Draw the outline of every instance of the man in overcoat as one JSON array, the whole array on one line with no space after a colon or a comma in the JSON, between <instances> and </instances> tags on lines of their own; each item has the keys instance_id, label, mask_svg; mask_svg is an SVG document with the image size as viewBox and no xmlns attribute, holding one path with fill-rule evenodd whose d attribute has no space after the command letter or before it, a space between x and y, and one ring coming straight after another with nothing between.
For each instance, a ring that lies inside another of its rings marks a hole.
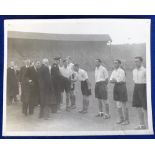
<instances>
[{"instance_id":1,"label":"man in overcoat","mask_svg":"<svg viewBox=\"0 0 155 155\"><path fill-rule=\"evenodd\" d=\"M39 104L40 104L40 93L39 84L38 69L36 66L37 65L37 61L36 64L32 65L30 65L32 66L28 68L25 74L26 79L28 80L29 88L29 100L26 111L29 110L29 114L32 115L34 112L34 107Z\"/></svg>"},{"instance_id":2,"label":"man in overcoat","mask_svg":"<svg viewBox=\"0 0 155 155\"><path fill-rule=\"evenodd\" d=\"M19 79L21 87L21 95L22 109L22 113L25 114L26 117L28 113L27 114L27 110L30 98L30 91L29 93L30 89L30 84L31 84L27 76L26 75L27 70L30 68L30 59L28 59L24 61L25 65L21 67L20 72Z\"/></svg>"},{"instance_id":3,"label":"man in overcoat","mask_svg":"<svg viewBox=\"0 0 155 155\"><path fill-rule=\"evenodd\" d=\"M10 65L7 70L7 102L8 100L7 104L11 104L16 102L16 97L19 92L18 81L15 69L14 67L15 65L13 61L12 62L11 60Z\"/></svg>"},{"instance_id":4,"label":"man in overcoat","mask_svg":"<svg viewBox=\"0 0 155 155\"><path fill-rule=\"evenodd\" d=\"M52 91L51 82L51 76L49 67L49 63L48 59L44 58L42 62L42 64L40 68L39 75L39 79L40 95L40 111L39 118L41 118L48 119L49 117L50 108L51 102L51 93L52 95L51 89Z\"/></svg>"}]
</instances>

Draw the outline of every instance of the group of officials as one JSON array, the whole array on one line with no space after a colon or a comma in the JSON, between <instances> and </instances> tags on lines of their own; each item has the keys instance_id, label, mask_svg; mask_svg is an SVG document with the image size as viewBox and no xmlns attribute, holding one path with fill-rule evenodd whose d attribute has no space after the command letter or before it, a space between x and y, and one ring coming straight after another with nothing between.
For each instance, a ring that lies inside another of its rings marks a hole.
<instances>
[{"instance_id":1,"label":"group of officials","mask_svg":"<svg viewBox=\"0 0 155 155\"><path fill-rule=\"evenodd\" d=\"M51 66L47 58L43 59L42 62L38 61L32 63L29 59L25 60L25 65L18 70L15 69L15 63L10 61L10 65L7 70L7 103L11 104L17 101L16 97L19 93L21 97L22 107L22 111L24 115L33 115L35 106L40 106L39 118L48 119L50 112L55 113L61 109L61 105L63 101L63 94L65 91L66 105L66 112L76 108L75 82L80 81L81 83L81 91L83 98L82 110L78 111L82 114L86 114L88 112L89 102L89 96L92 95L91 84L89 80L87 72L79 67L79 64L73 64L70 56L62 60L61 57L54 57L54 62ZM96 59L95 78L95 96L98 100L98 104L99 112L95 117L101 117L108 120L111 116L109 111L108 92L108 84L114 84L113 91L113 98L116 103L118 114L119 121L116 124L127 125L130 123L129 118L129 114L128 107L126 104L128 100L128 96L126 84L126 73L121 64L121 60L118 59L114 60L114 69L109 79L108 70L104 66L101 59ZM135 68L133 71L133 82L135 83L134 87L133 96L133 107L136 107L138 111L139 121L139 125L134 129L146 129L147 102L146 95L146 70L143 65L143 61L142 57L135 57Z\"/></svg>"}]
</instances>

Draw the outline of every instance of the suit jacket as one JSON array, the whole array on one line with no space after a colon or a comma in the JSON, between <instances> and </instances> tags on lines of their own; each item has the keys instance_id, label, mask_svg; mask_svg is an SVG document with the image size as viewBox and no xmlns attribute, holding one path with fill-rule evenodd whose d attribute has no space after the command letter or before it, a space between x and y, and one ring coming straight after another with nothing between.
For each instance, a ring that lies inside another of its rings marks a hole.
<instances>
[{"instance_id":1,"label":"suit jacket","mask_svg":"<svg viewBox=\"0 0 155 155\"><path fill-rule=\"evenodd\" d=\"M30 87L31 96L36 97L36 94L38 97L39 93L39 80L37 68L36 70L34 66L31 67L29 67L26 72L25 75L25 76L29 83Z\"/></svg>"},{"instance_id":2,"label":"suit jacket","mask_svg":"<svg viewBox=\"0 0 155 155\"><path fill-rule=\"evenodd\" d=\"M61 89L63 76L61 75L58 65L54 63L52 66L51 71L51 78L53 82L54 89L57 91L60 91Z\"/></svg>"}]
</instances>

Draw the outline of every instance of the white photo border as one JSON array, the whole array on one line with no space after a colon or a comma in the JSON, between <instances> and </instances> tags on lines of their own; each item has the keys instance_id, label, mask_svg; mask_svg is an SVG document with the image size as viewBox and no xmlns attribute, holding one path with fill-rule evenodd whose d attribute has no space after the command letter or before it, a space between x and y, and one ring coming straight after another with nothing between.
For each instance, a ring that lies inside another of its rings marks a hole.
<instances>
[{"instance_id":1,"label":"white photo border","mask_svg":"<svg viewBox=\"0 0 155 155\"><path fill-rule=\"evenodd\" d=\"M152 109L151 90L151 56L150 58L151 52L151 34L151 19L132 19L118 18L120 19L114 18L109 18L111 21L111 19L120 20L143 20L144 22L148 22L149 28L146 30L148 30L147 34L146 51L146 57L147 85L147 99L148 119L148 129L144 130L135 130L107 131L62 131L50 131L52 132L47 131L43 131L39 132L35 131L30 132L17 131L19 132L11 131L6 131L6 91L7 63L7 38L7 27L9 23L9 21L17 20L18 19L6 20L4 22L4 66L3 85L3 122L2 126L3 126L2 132L2 136L94 136L98 135L102 136L115 135L150 135L154 134L153 128ZM23 19L21 20L26 20L31 22L32 20L37 22L38 20L40 21L51 20L53 19ZM92 20L90 19L81 19L84 20ZM63 20L61 19L56 19L59 20ZM100 19L96 19L96 20L100 20ZM101 19L102 21L104 18Z\"/></svg>"}]
</instances>

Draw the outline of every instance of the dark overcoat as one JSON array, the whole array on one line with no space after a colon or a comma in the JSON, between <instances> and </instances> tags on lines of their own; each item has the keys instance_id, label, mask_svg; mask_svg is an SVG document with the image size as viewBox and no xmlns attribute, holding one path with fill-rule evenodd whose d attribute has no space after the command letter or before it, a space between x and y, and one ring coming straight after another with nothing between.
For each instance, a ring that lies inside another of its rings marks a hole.
<instances>
[{"instance_id":1,"label":"dark overcoat","mask_svg":"<svg viewBox=\"0 0 155 155\"><path fill-rule=\"evenodd\" d=\"M7 70L7 93L8 97L15 97L19 92L18 82L17 77L15 70L9 67Z\"/></svg>"},{"instance_id":2,"label":"dark overcoat","mask_svg":"<svg viewBox=\"0 0 155 155\"><path fill-rule=\"evenodd\" d=\"M19 76L19 80L21 84L21 100L24 104L25 103L29 102L30 96L30 92L29 94L30 88L30 86L28 80L28 76L27 78L26 73L29 67L23 66L22 66L20 70Z\"/></svg>"},{"instance_id":3,"label":"dark overcoat","mask_svg":"<svg viewBox=\"0 0 155 155\"><path fill-rule=\"evenodd\" d=\"M51 76L49 68L43 64L39 70L39 80L40 96L40 104L43 105L47 105L51 104L51 99L52 89L51 80Z\"/></svg>"},{"instance_id":4,"label":"dark overcoat","mask_svg":"<svg viewBox=\"0 0 155 155\"><path fill-rule=\"evenodd\" d=\"M51 68L51 77L53 85L53 89L54 91L53 92L56 100L56 104L60 104L61 96L62 89L63 85L62 82L62 78L58 65L54 63Z\"/></svg>"},{"instance_id":5,"label":"dark overcoat","mask_svg":"<svg viewBox=\"0 0 155 155\"><path fill-rule=\"evenodd\" d=\"M30 102L35 105L41 104L40 103L40 92L39 83L38 70L33 66L31 67L29 67L26 72L25 75L26 78L29 82L29 90L30 96L29 94L30 100Z\"/></svg>"}]
</instances>

